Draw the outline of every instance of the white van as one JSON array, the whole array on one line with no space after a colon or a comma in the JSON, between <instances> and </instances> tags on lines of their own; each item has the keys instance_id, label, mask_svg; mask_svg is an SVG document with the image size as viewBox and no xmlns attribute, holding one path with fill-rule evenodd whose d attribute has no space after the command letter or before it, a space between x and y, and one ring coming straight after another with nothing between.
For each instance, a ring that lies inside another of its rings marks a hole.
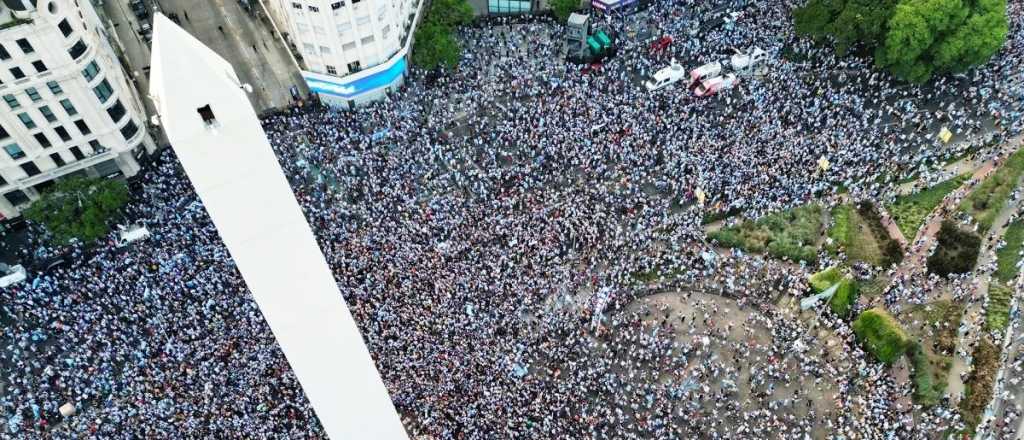
<instances>
[{"instance_id":1,"label":"white van","mask_svg":"<svg viewBox=\"0 0 1024 440\"><path fill-rule=\"evenodd\" d=\"M671 65L658 71L654 74L652 79L645 82L646 88L650 91L655 91L666 87L679 81L685 77L685 71L681 65L673 61Z\"/></svg>"}]
</instances>

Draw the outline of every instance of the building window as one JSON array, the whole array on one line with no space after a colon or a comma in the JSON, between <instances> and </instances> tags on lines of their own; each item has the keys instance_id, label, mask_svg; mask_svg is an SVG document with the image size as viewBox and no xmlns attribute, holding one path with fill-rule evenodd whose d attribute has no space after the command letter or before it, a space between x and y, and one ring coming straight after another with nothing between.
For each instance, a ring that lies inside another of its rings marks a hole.
<instances>
[{"instance_id":1,"label":"building window","mask_svg":"<svg viewBox=\"0 0 1024 440\"><path fill-rule=\"evenodd\" d=\"M100 70L98 66L94 60L84 69L83 69L82 73L86 80L90 82L99 74Z\"/></svg>"},{"instance_id":2,"label":"building window","mask_svg":"<svg viewBox=\"0 0 1024 440\"><path fill-rule=\"evenodd\" d=\"M26 196L22 190L16 190L9 193L4 194L5 197L12 206L18 206L29 203L30 199Z\"/></svg>"},{"instance_id":3,"label":"building window","mask_svg":"<svg viewBox=\"0 0 1024 440\"><path fill-rule=\"evenodd\" d=\"M69 99L64 99L60 101L60 102L65 111L69 116L73 116L77 114L77 111Z\"/></svg>"},{"instance_id":4,"label":"building window","mask_svg":"<svg viewBox=\"0 0 1024 440\"><path fill-rule=\"evenodd\" d=\"M63 93L63 91L59 84L55 81L48 81L47 85L53 95L59 95Z\"/></svg>"},{"instance_id":5,"label":"building window","mask_svg":"<svg viewBox=\"0 0 1024 440\"><path fill-rule=\"evenodd\" d=\"M26 173L30 177L40 174L41 171L39 169L33 162L29 161L20 165L20 166Z\"/></svg>"},{"instance_id":6,"label":"building window","mask_svg":"<svg viewBox=\"0 0 1024 440\"><path fill-rule=\"evenodd\" d=\"M309 32L309 27L306 23L297 22L296 24L296 28L300 34L304 34Z\"/></svg>"},{"instance_id":7,"label":"building window","mask_svg":"<svg viewBox=\"0 0 1024 440\"><path fill-rule=\"evenodd\" d=\"M75 120L74 123L79 131L80 131L82 135L87 135L91 134L91 131L87 125L83 120Z\"/></svg>"},{"instance_id":8,"label":"building window","mask_svg":"<svg viewBox=\"0 0 1024 440\"><path fill-rule=\"evenodd\" d=\"M337 72L335 67L330 65L327 65L326 68L327 73L333 75L337 75Z\"/></svg>"},{"instance_id":9,"label":"building window","mask_svg":"<svg viewBox=\"0 0 1024 440\"><path fill-rule=\"evenodd\" d=\"M44 148L48 148L52 146L52 145L48 138L42 133L36 133L33 135L37 142Z\"/></svg>"},{"instance_id":10,"label":"building window","mask_svg":"<svg viewBox=\"0 0 1024 440\"><path fill-rule=\"evenodd\" d=\"M105 78L94 88L94 91L99 100L101 104L107 102L112 95L113 95L113 91L109 83Z\"/></svg>"},{"instance_id":11,"label":"building window","mask_svg":"<svg viewBox=\"0 0 1024 440\"><path fill-rule=\"evenodd\" d=\"M20 79L25 78L25 75L20 67L14 67L9 69L10 72L15 79L16 80Z\"/></svg>"},{"instance_id":12,"label":"building window","mask_svg":"<svg viewBox=\"0 0 1024 440\"><path fill-rule=\"evenodd\" d=\"M314 6L308 6L309 11L312 12L319 12L319 8Z\"/></svg>"},{"instance_id":13,"label":"building window","mask_svg":"<svg viewBox=\"0 0 1024 440\"><path fill-rule=\"evenodd\" d=\"M325 35L326 33L323 27L317 25L313 25L313 30L314 34L319 35Z\"/></svg>"},{"instance_id":14,"label":"building window","mask_svg":"<svg viewBox=\"0 0 1024 440\"><path fill-rule=\"evenodd\" d=\"M343 7L344 6L344 2L335 2L331 4L332 11L333 10L337 10Z\"/></svg>"},{"instance_id":15,"label":"building window","mask_svg":"<svg viewBox=\"0 0 1024 440\"><path fill-rule=\"evenodd\" d=\"M321 54L326 55L330 54L331 52L330 48L326 46L320 46L320 50Z\"/></svg>"},{"instance_id":16,"label":"building window","mask_svg":"<svg viewBox=\"0 0 1024 440\"><path fill-rule=\"evenodd\" d=\"M115 124L125 116L126 112L125 108L119 100L117 100L114 105L107 109L108 114L112 119Z\"/></svg>"},{"instance_id":17,"label":"building window","mask_svg":"<svg viewBox=\"0 0 1024 440\"><path fill-rule=\"evenodd\" d=\"M488 0L488 12L496 14L512 14L529 13L531 10L531 1L511 0Z\"/></svg>"},{"instance_id":18,"label":"building window","mask_svg":"<svg viewBox=\"0 0 1024 440\"><path fill-rule=\"evenodd\" d=\"M90 140L89 143L90 146L93 150L95 154L99 154L107 151L108 149L104 146L100 144L97 140Z\"/></svg>"},{"instance_id":19,"label":"building window","mask_svg":"<svg viewBox=\"0 0 1024 440\"><path fill-rule=\"evenodd\" d=\"M302 10L302 4L295 2L293 2L292 5L294 9Z\"/></svg>"},{"instance_id":20,"label":"building window","mask_svg":"<svg viewBox=\"0 0 1024 440\"><path fill-rule=\"evenodd\" d=\"M24 54L30 54L34 52L34 49L27 39L24 38L16 40L16 42Z\"/></svg>"},{"instance_id":21,"label":"building window","mask_svg":"<svg viewBox=\"0 0 1024 440\"><path fill-rule=\"evenodd\" d=\"M41 60L37 60L37 61L32 62L32 64L37 73L42 73L47 71L48 69L46 65Z\"/></svg>"},{"instance_id":22,"label":"building window","mask_svg":"<svg viewBox=\"0 0 1024 440\"><path fill-rule=\"evenodd\" d=\"M71 137L69 133L65 128L61 126L58 126L54 128L55 133L56 132L63 142L67 142L71 140Z\"/></svg>"},{"instance_id":23,"label":"building window","mask_svg":"<svg viewBox=\"0 0 1024 440\"><path fill-rule=\"evenodd\" d=\"M362 26L370 24L371 20L372 19L368 16L361 16L363 17L358 17L356 20L358 26Z\"/></svg>"},{"instance_id":24,"label":"building window","mask_svg":"<svg viewBox=\"0 0 1024 440\"><path fill-rule=\"evenodd\" d=\"M384 27L381 32L382 34L382 38L384 38L386 39L390 32L390 25L388 25Z\"/></svg>"},{"instance_id":25,"label":"building window","mask_svg":"<svg viewBox=\"0 0 1024 440\"><path fill-rule=\"evenodd\" d=\"M77 160L81 160L85 158L85 156L82 152L80 148L76 146L72 146L69 150L75 158Z\"/></svg>"},{"instance_id":26,"label":"building window","mask_svg":"<svg viewBox=\"0 0 1024 440\"><path fill-rule=\"evenodd\" d=\"M20 108L20 103L14 95L8 94L4 95L4 99L11 110L15 109Z\"/></svg>"},{"instance_id":27,"label":"building window","mask_svg":"<svg viewBox=\"0 0 1024 440\"><path fill-rule=\"evenodd\" d=\"M374 42L375 40L374 36L370 35L361 39L361 44L363 45L367 45Z\"/></svg>"},{"instance_id":28,"label":"building window","mask_svg":"<svg viewBox=\"0 0 1024 440\"><path fill-rule=\"evenodd\" d=\"M37 102L37 101L41 100L41 97L37 90L33 87L26 88L26 90L27 94L33 102Z\"/></svg>"},{"instance_id":29,"label":"building window","mask_svg":"<svg viewBox=\"0 0 1024 440\"><path fill-rule=\"evenodd\" d=\"M360 63L359 61L355 61L353 62L348 64L348 70L353 73L358 72L361 68Z\"/></svg>"},{"instance_id":30,"label":"building window","mask_svg":"<svg viewBox=\"0 0 1024 440\"><path fill-rule=\"evenodd\" d=\"M17 160L22 158L26 156L22 149L16 144L11 144L3 147L6 152L12 159Z\"/></svg>"},{"instance_id":31,"label":"building window","mask_svg":"<svg viewBox=\"0 0 1024 440\"><path fill-rule=\"evenodd\" d=\"M78 40L78 42L67 51L73 60L76 60L82 56L86 52L88 48L86 44L82 40Z\"/></svg>"},{"instance_id":32,"label":"building window","mask_svg":"<svg viewBox=\"0 0 1024 440\"><path fill-rule=\"evenodd\" d=\"M351 23L345 22L346 23L342 23L337 26L337 31L339 35L343 37L352 27Z\"/></svg>"},{"instance_id":33,"label":"building window","mask_svg":"<svg viewBox=\"0 0 1024 440\"><path fill-rule=\"evenodd\" d=\"M60 155L59 153L54 153L50 154L50 156L51 160L53 160L57 167L62 167L67 164L66 163Z\"/></svg>"},{"instance_id":34,"label":"building window","mask_svg":"<svg viewBox=\"0 0 1024 440\"><path fill-rule=\"evenodd\" d=\"M27 113L20 113L18 116L27 129L31 130L36 128L36 124L32 119Z\"/></svg>"},{"instance_id":35,"label":"building window","mask_svg":"<svg viewBox=\"0 0 1024 440\"><path fill-rule=\"evenodd\" d=\"M6 48L1 45L0 46L0 60L7 60L11 58L11 56L7 50L6 49Z\"/></svg>"},{"instance_id":36,"label":"building window","mask_svg":"<svg viewBox=\"0 0 1024 440\"><path fill-rule=\"evenodd\" d=\"M309 43L303 43L304 52L309 55L315 55L316 53L316 49L314 45Z\"/></svg>"},{"instance_id":37,"label":"building window","mask_svg":"<svg viewBox=\"0 0 1024 440\"><path fill-rule=\"evenodd\" d=\"M0 139L5 139L10 137L9 134L3 126L0 126Z\"/></svg>"},{"instance_id":38,"label":"building window","mask_svg":"<svg viewBox=\"0 0 1024 440\"><path fill-rule=\"evenodd\" d=\"M125 126L120 129L121 134L126 141L130 140L139 130L137 126L134 122L130 120Z\"/></svg>"},{"instance_id":39,"label":"building window","mask_svg":"<svg viewBox=\"0 0 1024 440\"><path fill-rule=\"evenodd\" d=\"M348 42L343 45L342 48L345 53L355 50L356 46L356 42Z\"/></svg>"},{"instance_id":40,"label":"building window","mask_svg":"<svg viewBox=\"0 0 1024 440\"><path fill-rule=\"evenodd\" d=\"M73 30L69 23L67 19L63 19L59 24L58 26L62 33L64 37L68 37L73 31Z\"/></svg>"},{"instance_id":41,"label":"building window","mask_svg":"<svg viewBox=\"0 0 1024 440\"><path fill-rule=\"evenodd\" d=\"M39 108L39 110L44 116L47 121L51 123L56 122L57 118L48 106L44 105Z\"/></svg>"}]
</instances>

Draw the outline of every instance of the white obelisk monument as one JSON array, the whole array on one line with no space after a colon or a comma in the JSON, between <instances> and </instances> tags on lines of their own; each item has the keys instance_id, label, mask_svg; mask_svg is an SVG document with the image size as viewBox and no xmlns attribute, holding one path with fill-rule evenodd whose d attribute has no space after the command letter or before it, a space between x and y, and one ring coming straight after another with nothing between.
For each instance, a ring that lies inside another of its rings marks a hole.
<instances>
[{"instance_id":1,"label":"white obelisk monument","mask_svg":"<svg viewBox=\"0 0 1024 440\"><path fill-rule=\"evenodd\" d=\"M229 63L161 14L155 15L150 92L159 113L159 119L179 159L329 436L335 440L375 440L408 439L401 421L323 255L263 131L256 114L246 96L248 86L241 84Z\"/></svg>"}]
</instances>

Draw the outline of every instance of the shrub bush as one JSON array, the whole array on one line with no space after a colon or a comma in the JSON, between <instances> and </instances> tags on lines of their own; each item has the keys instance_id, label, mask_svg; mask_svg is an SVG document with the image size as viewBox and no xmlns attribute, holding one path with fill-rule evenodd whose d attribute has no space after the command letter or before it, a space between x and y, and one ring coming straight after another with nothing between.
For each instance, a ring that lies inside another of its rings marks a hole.
<instances>
[{"instance_id":1,"label":"shrub bush","mask_svg":"<svg viewBox=\"0 0 1024 440\"><path fill-rule=\"evenodd\" d=\"M993 397L995 380L999 367L1000 349L987 338L982 338L974 349L972 356L974 368L965 383L965 396L960 402L960 412L967 426L967 432L973 434L982 416L984 410Z\"/></svg>"},{"instance_id":2,"label":"shrub bush","mask_svg":"<svg viewBox=\"0 0 1024 440\"><path fill-rule=\"evenodd\" d=\"M943 222L937 237L938 246L934 253L927 259L927 266L930 272L945 276L969 272L974 268L980 251L981 239L977 234L961 229L948 220Z\"/></svg>"},{"instance_id":3,"label":"shrub bush","mask_svg":"<svg viewBox=\"0 0 1024 440\"><path fill-rule=\"evenodd\" d=\"M709 236L723 246L739 248L748 252L759 253L767 252L771 255L780 258L786 258L796 261L816 262L817 256L816 240L820 237L822 225L822 209L820 205L812 204L765 216L755 221L743 221L739 225L712 232Z\"/></svg>"},{"instance_id":4,"label":"shrub bush","mask_svg":"<svg viewBox=\"0 0 1024 440\"><path fill-rule=\"evenodd\" d=\"M879 308L873 308L860 314L853 324L855 334L867 351L871 353L880 361L887 364L893 364L908 348L910 341L907 335L894 318L886 310Z\"/></svg>"}]
</instances>

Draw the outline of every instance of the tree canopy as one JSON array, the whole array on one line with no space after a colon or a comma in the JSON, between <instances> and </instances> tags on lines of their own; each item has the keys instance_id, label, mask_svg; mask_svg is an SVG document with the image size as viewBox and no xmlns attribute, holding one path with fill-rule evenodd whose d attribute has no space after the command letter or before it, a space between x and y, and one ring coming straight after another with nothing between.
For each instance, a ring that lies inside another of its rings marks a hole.
<instances>
[{"instance_id":1,"label":"tree canopy","mask_svg":"<svg viewBox=\"0 0 1024 440\"><path fill-rule=\"evenodd\" d=\"M565 23L571 13L578 9L580 4L579 0L550 0L549 4L554 14L557 18L559 22Z\"/></svg>"},{"instance_id":2,"label":"tree canopy","mask_svg":"<svg viewBox=\"0 0 1024 440\"><path fill-rule=\"evenodd\" d=\"M451 69L457 65L461 54L461 47L453 35L455 27L467 24L472 21L474 14L472 8L466 0L433 0L422 22L415 32L412 58L414 64L422 68L429 69L440 67Z\"/></svg>"},{"instance_id":3,"label":"tree canopy","mask_svg":"<svg viewBox=\"0 0 1024 440\"><path fill-rule=\"evenodd\" d=\"M794 27L799 34L809 36L819 42L832 41L838 55L843 56L856 46L874 52L875 64L889 70L896 76L909 81L921 83L926 81L936 74L957 73L983 63L999 50L1008 36L1009 28L1006 12L1006 0L811 0L805 6L794 10Z\"/></svg>"},{"instance_id":4,"label":"tree canopy","mask_svg":"<svg viewBox=\"0 0 1024 440\"><path fill-rule=\"evenodd\" d=\"M108 221L129 201L129 195L127 187L123 181L110 179L91 179L79 177L71 177L59 181L52 190L45 193L23 213L28 220L41 224L50 232L58 243L66 244L76 238L84 242L91 242L104 236L110 231Z\"/></svg>"}]
</instances>

